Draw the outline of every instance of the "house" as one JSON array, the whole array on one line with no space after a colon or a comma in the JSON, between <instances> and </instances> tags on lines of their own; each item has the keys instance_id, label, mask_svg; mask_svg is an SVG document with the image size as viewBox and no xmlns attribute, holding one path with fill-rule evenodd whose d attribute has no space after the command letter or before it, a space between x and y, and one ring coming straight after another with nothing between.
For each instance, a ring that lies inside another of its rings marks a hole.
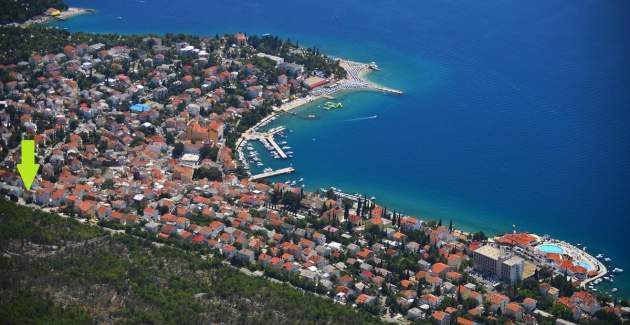
<instances>
[{"instance_id":1,"label":"house","mask_svg":"<svg viewBox=\"0 0 630 325\"><path fill-rule=\"evenodd\" d=\"M456 322L457 325L475 325L475 322L471 320L467 319L463 317L457 317Z\"/></svg>"},{"instance_id":2,"label":"house","mask_svg":"<svg viewBox=\"0 0 630 325\"><path fill-rule=\"evenodd\" d=\"M95 215L95 202L93 201L85 200L87 201L82 201L78 206L78 211L81 216L86 217L91 217Z\"/></svg>"},{"instance_id":3,"label":"house","mask_svg":"<svg viewBox=\"0 0 630 325\"><path fill-rule=\"evenodd\" d=\"M429 306L430 308L434 309L438 307L441 301L442 300L438 297L432 294L423 294L419 299L419 304L425 304Z\"/></svg>"},{"instance_id":4,"label":"house","mask_svg":"<svg viewBox=\"0 0 630 325\"><path fill-rule=\"evenodd\" d=\"M402 217L400 221L400 229L406 232L415 231L422 229L422 221L412 217Z\"/></svg>"},{"instance_id":5,"label":"house","mask_svg":"<svg viewBox=\"0 0 630 325\"><path fill-rule=\"evenodd\" d=\"M185 229L189 227L190 225L190 221L188 218L182 217L178 217L175 219L175 223L178 229Z\"/></svg>"},{"instance_id":6,"label":"house","mask_svg":"<svg viewBox=\"0 0 630 325\"><path fill-rule=\"evenodd\" d=\"M496 313L499 309L503 312L504 312L506 307L509 302L509 298L508 297L504 295L499 293L494 292L486 295L486 300L489 304L489 310Z\"/></svg>"},{"instance_id":7,"label":"house","mask_svg":"<svg viewBox=\"0 0 630 325\"><path fill-rule=\"evenodd\" d=\"M577 320L581 317L582 313L582 311L578 306L571 302L571 299L567 297L562 297L557 300L557 303L561 304L565 306L571 311L573 320Z\"/></svg>"},{"instance_id":8,"label":"house","mask_svg":"<svg viewBox=\"0 0 630 325\"><path fill-rule=\"evenodd\" d=\"M59 189L52 192L50 199L50 204L54 206L59 206L63 204L65 200L66 194L66 190L64 189Z\"/></svg>"},{"instance_id":9,"label":"house","mask_svg":"<svg viewBox=\"0 0 630 325\"><path fill-rule=\"evenodd\" d=\"M44 189L40 188L35 191L35 202L39 205L48 205L48 204L50 200L52 191L49 189Z\"/></svg>"},{"instance_id":10,"label":"house","mask_svg":"<svg viewBox=\"0 0 630 325\"><path fill-rule=\"evenodd\" d=\"M438 325L446 325L450 324L450 315L444 312L445 311L438 311L440 310L432 312L432 316L433 322Z\"/></svg>"},{"instance_id":11,"label":"house","mask_svg":"<svg viewBox=\"0 0 630 325\"><path fill-rule=\"evenodd\" d=\"M145 220L158 220L159 212L157 209L150 207L146 207L143 211L143 216Z\"/></svg>"},{"instance_id":12,"label":"house","mask_svg":"<svg viewBox=\"0 0 630 325\"><path fill-rule=\"evenodd\" d=\"M513 302L506 304L505 312L505 316L506 315L512 318L517 322L521 320L523 316L523 307L517 303Z\"/></svg>"},{"instance_id":13,"label":"house","mask_svg":"<svg viewBox=\"0 0 630 325\"><path fill-rule=\"evenodd\" d=\"M420 248L420 244L416 242L412 241L411 241L406 244L406 248L409 252L413 253L417 253L418 252Z\"/></svg>"},{"instance_id":14,"label":"house","mask_svg":"<svg viewBox=\"0 0 630 325\"><path fill-rule=\"evenodd\" d=\"M537 300L533 299L528 297L523 300L522 305L525 309L527 312L531 312L536 309L537 305Z\"/></svg>"},{"instance_id":15,"label":"house","mask_svg":"<svg viewBox=\"0 0 630 325\"><path fill-rule=\"evenodd\" d=\"M230 259L234 257L236 253L236 247L235 247L231 245L227 244L228 245L224 245L221 250L223 255L227 258Z\"/></svg>"},{"instance_id":16,"label":"house","mask_svg":"<svg viewBox=\"0 0 630 325\"><path fill-rule=\"evenodd\" d=\"M434 264L433 264L431 268L431 275L433 276L440 277L444 277L447 272L450 271L450 267L446 264L439 262Z\"/></svg>"},{"instance_id":17,"label":"house","mask_svg":"<svg viewBox=\"0 0 630 325\"><path fill-rule=\"evenodd\" d=\"M253 263L255 260L255 256L254 252L248 249L245 248L240 250L236 253L236 259L244 263Z\"/></svg>"},{"instance_id":18,"label":"house","mask_svg":"<svg viewBox=\"0 0 630 325\"><path fill-rule=\"evenodd\" d=\"M483 303L483 299L482 295L478 292L471 289L466 286L462 285L461 284L458 288L459 293L463 299L472 299L476 301L479 306Z\"/></svg>"},{"instance_id":19,"label":"house","mask_svg":"<svg viewBox=\"0 0 630 325\"><path fill-rule=\"evenodd\" d=\"M445 277L446 279L447 280L453 283L458 283L462 281L463 279L463 275L461 274L462 273L450 271L452 272L447 272Z\"/></svg>"},{"instance_id":20,"label":"house","mask_svg":"<svg viewBox=\"0 0 630 325\"><path fill-rule=\"evenodd\" d=\"M414 307L410 309L407 312L406 318L413 321L416 320L421 319L425 317L425 313L421 310L418 308Z\"/></svg>"},{"instance_id":21,"label":"house","mask_svg":"<svg viewBox=\"0 0 630 325\"><path fill-rule=\"evenodd\" d=\"M369 305L374 303L375 301L376 303L376 297L365 294L360 294L356 299L355 301L357 305Z\"/></svg>"},{"instance_id":22,"label":"house","mask_svg":"<svg viewBox=\"0 0 630 325\"><path fill-rule=\"evenodd\" d=\"M581 310L590 315L594 314L602 308L598 301L593 295L586 291L577 291L570 298L572 303L578 306Z\"/></svg>"},{"instance_id":23,"label":"house","mask_svg":"<svg viewBox=\"0 0 630 325\"><path fill-rule=\"evenodd\" d=\"M447 263L449 267L454 270L458 270L460 268L462 261L462 256L457 254L450 254L448 257L448 261Z\"/></svg>"},{"instance_id":24,"label":"house","mask_svg":"<svg viewBox=\"0 0 630 325\"><path fill-rule=\"evenodd\" d=\"M104 220L109 218L112 212L111 207L105 205L101 205L96 211L96 215L99 220Z\"/></svg>"}]
</instances>

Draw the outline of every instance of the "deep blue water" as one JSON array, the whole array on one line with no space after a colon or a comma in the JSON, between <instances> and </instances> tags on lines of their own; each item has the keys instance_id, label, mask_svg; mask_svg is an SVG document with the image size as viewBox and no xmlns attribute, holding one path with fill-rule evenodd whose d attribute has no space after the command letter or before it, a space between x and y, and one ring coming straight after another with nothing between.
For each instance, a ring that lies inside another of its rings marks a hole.
<instances>
[{"instance_id":1,"label":"deep blue water","mask_svg":"<svg viewBox=\"0 0 630 325\"><path fill-rule=\"evenodd\" d=\"M550 235L589 246L590 251L613 256L614 264L630 272L629 244L630 226L627 216L630 206L630 62L629 21L624 17L630 6L627 1L545 1L523 2L477 1L395 1L321 0L316 2L252 1L205 1L127 0L93 1L68 0L71 5L98 9L98 14L78 17L60 25L75 30L101 32L185 32L210 35L228 32L271 33L297 40L304 45L314 45L328 53L356 60L376 61L383 70L370 76L373 80L406 91L404 97L370 93L353 93L341 96L345 109L327 112L315 107L301 109L301 114L314 113L321 118L315 122L291 117L277 122L293 130L287 140L297 156L289 162L270 161L273 167L290 163L299 170L294 177L303 177L309 189L332 186L373 195L385 206L423 217L452 218L456 226L493 232L510 231L513 223L521 230ZM629 276L620 276L614 285L630 296Z\"/></svg>"}]
</instances>

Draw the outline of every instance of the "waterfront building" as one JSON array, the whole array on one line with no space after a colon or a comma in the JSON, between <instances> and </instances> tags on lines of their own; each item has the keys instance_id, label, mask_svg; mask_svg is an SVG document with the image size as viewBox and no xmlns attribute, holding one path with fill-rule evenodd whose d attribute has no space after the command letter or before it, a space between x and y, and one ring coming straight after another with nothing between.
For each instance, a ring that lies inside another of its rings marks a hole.
<instances>
[{"instance_id":1,"label":"waterfront building","mask_svg":"<svg viewBox=\"0 0 630 325\"><path fill-rule=\"evenodd\" d=\"M479 271L489 273L500 279L513 283L521 279L523 274L524 264L524 259L502 249L500 249L490 245L485 245L472 252L473 256L474 268Z\"/></svg>"},{"instance_id":2,"label":"waterfront building","mask_svg":"<svg viewBox=\"0 0 630 325\"><path fill-rule=\"evenodd\" d=\"M303 82L306 87L312 90L313 89L321 86L326 84L330 81L329 80L321 78L322 77L312 76L313 77L306 78Z\"/></svg>"}]
</instances>

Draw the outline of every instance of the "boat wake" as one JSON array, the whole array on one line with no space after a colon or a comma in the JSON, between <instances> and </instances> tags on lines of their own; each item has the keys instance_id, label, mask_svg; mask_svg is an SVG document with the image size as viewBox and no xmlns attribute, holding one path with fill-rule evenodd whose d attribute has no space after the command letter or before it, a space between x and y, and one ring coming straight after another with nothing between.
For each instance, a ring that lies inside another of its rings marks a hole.
<instances>
[{"instance_id":1,"label":"boat wake","mask_svg":"<svg viewBox=\"0 0 630 325\"><path fill-rule=\"evenodd\" d=\"M375 119L379 116L376 115L372 115L374 116L363 117L350 119L346 120L346 122L359 121L366 120Z\"/></svg>"}]
</instances>

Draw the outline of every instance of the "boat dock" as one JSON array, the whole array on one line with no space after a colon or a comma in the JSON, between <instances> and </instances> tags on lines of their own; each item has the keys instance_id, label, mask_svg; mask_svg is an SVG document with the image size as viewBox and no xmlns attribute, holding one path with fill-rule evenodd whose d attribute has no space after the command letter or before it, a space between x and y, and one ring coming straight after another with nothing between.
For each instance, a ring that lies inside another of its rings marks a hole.
<instances>
[{"instance_id":1,"label":"boat dock","mask_svg":"<svg viewBox=\"0 0 630 325\"><path fill-rule=\"evenodd\" d=\"M287 159L288 157L281 147L275 142L274 137L275 134L285 131L285 127L280 126L272 129L267 132L251 132L244 134L244 139L249 140L258 140L262 142L265 142L271 146L277 153L282 159Z\"/></svg>"},{"instance_id":2,"label":"boat dock","mask_svg":"<svg viewBox=\"0 0 630 325\"><path fill-rule=\"evenodd\" d=\"M266 135L264 138L265 141L270 144L282 159L287 159L288 157L286 154L275 141L273 137L273 135Z\"/></svg>"},{"instance_id":3,"label":"boat dock","mask_svg":"<svg viewBox=\"0 0 630 325\"><path fill-rule=\"evenodd\" d=\"M254 175L250 177L250 180L253 181L266 178L280 175L292 173L296 170L292 167L287 167L285 168L280 169L273 171L265 172L260 174Z\"/></svg>"}]
</instances>

